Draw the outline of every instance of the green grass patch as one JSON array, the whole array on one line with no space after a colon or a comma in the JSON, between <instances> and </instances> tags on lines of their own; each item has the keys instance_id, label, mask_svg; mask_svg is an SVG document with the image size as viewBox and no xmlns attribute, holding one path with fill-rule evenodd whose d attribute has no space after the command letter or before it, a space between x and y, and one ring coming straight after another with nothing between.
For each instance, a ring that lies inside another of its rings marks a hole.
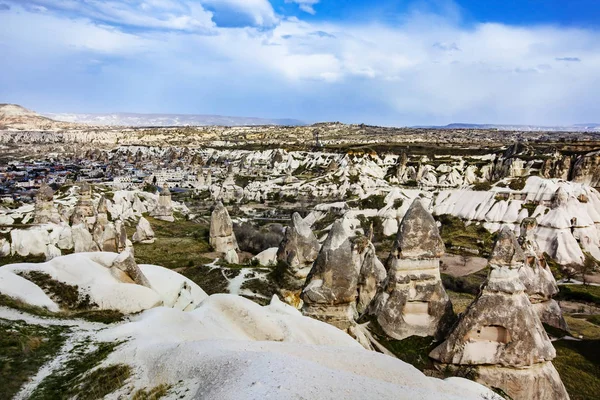
<instances>
[{"instance_id":1,"label":"green grass patch","mask_svg":"<svg viewBox=\"0 0 600 400\"><path fill-rule=\"evenodd\" d=\"M558 300L579 301L592 303L600 306L600 286L584 285L560 285L559 288L560 290L556 298Z\"/></svg>"},{"instance_id":2,"label":"green grass patch","mask_svg":"<svg viewBox=\"0 0 600 400\"><path fill-rule=\"evenodd\" d=\"M570 315L565 315L564 318L568 325L572 335L576 337L580 337L586 339L596 340L600 340L600 326L597 325L587 320L586 316L578 315L574 316Z\"/></svg>"},{"instance_id":3,"label":"green grass patch","mask_svg":"<svg viewBox=\"0 0 600 400\"><path fill-rule=\"evenodd\" d=\"M385 199L386 195L375 195L375 194L358 201L360 209L377 209L377 210L381 209L386 206Z\"/></svg>"},{"instance_id":4,"label":"green grass patch","mask_svg":"<svg viewBox=\"0 0 600 400\"><path fill-rule=\"evenodd\" d=\"M80 392L76 398L83 400L95 400L100 399L122 387L127 379L131 376L131 367L124 364L118 364L96 369L90 373L86 375L79 389Z\"/></svg>"},{"instance_id":5,"label":"green grass patch","mask_svg":"<svg viewBox=\"0 0 600 400\"><path fill-rule=\"evenodd\" d=\"M441 276L443 285L446 290L458 293L466 293L475 296L479 294L481 285L486 281L489 271L489 266L481 270L469 275L458 277L442 273Z\"/></svg>"},{"instance_id":6,"label":"green grass patch","mask_svg":"<svg viewBox=\"0 0 600 400\"><path fill-rule=\"evenodd\" d=\"M93 397L94 393L86 393L83 391L91 386L99 387L103 387L103 391L113 388L113 390L117 390L116 384L112 384L104 386L102 382L93 381L93 379L103 379L105 371L92 376L87 373L96 367L105 360L108 355L113 352L120 343L110 343L102 342L97 344L97 348L90 352L86 351L88 345L81 345L73 349L71 353L71 358L63 364L61 369L46 377L36 388L29 399L34 400L65 400L76 396L80 399L94 399L104 397ZM109 373L116 373L112 369ZM116 372L124 373L122 370Z\"/></svg>"},{"instance_id":7,"label":"green grass patch","mask_svg":"<svg viewBox=\"0 0 600 400\"><path fill-rule=\"evenodd\" d=\"M178 270L179 273L185 276L197 284L209 295L220 293L228 293L227 286L228 288L228 279L232 279L240 273L239 269L212 268L202 265L194 267L189 267Z\"/></svg>"},{"instance_id":8,"label":"green grass patch","mask_svg":"<svg viewBox=\"0 0 600 400\"><path fill-rule=\"evenodd\" d=\"M68 311L68 310L55 313L50 311L45 308L30 305L20 300L1 294L0 295L0 305L33 315L45 318L72 319L83 319L88 321L108 324L118 322L123 320L124 316L121 312L114 310L96 310Z\"/></svg>"},{"instance_id":9,"label":"green grass patch","mask_svg":"<svg viewBox=\"0 0 600 400\"><path fill-rule=\"evenodd\" d=\"M140 264L149 264L160 265L170 269L195 266L208 263L212 261L201 254L211 251L208 241L209 229L207 226L192 221L180 220L173 222L162 221L147 217L156 235L155 243L150 244L134 243L134 251L136 262Z\"/></svg>"},{"instance_id":10,"label":"green grass patch","mask_svg":"<svg viewBox=\"0 0 600 400\"><path fill-rule=\"evenodd\" d=\"M446 292L451 300L455 313L458 314L464 312L468 306L472 303L476 296L475 294L462 292L457 292L450 290L446 288Z\"/></svg>"},{"instance_id":11,"label":"green grass patch","mask_svg":"<svg viewBox=\"0 0 600 400\"><path fill-rule=\"evenodd\" d=\"M478 182L473 185L472 190L477 191L489 191L492 187L491 183L487 182L483 181L485 182Z\"/></svg>"},{"instance_id":12,"label":"green grass patch","mask_svg":"<svg viewBox=\"0 0 600 400\"><path fill-rule=\"evenodd\" d=\"M484 257L488 257L492 250L495 241L496 235L491 233L480 224L470 224L467 226L460 218L446 214L437 217L437 219L442 225L440 231L441 236L445 244L448 253L459 254L465 253L464 249L469 249L473 251L477 251L479 256Z\"/></svg>"},{"instance_id":13,"label":"green grass patch","mask_svg":"<svg viewBox=\"0 0 600 400\"><path fill-rule=\"evenodd\" d=\"M34 255L24 256L14 255L12 256L0 257L0 266L12 264L23 263L41 263L45 262L45 255L33 256Z\"/></svg>"},{"instance_id":14,"label":"green grass patch","mask_svg":"<svg viewBox=\"0 0 600 400\"><path fill-rule=\"evenodd\" d=\"M552 342L557 351L557 357L552 361L558 371L570 397L573 400L593 400L597 399L600 392L600 340L586 340L582 341L562 340Z\"/></svg>"},{"instance_id":15,"label":"green grass patch","mask_svg":"<svg viewBox=\"0 0 600 400\"><path fill-rule=\"evenodd\" d=\"M17 393L22 385L38 371L40 367L56 355L66 340L66 334L68 328L60 326L49 326L31 325L21 321L11 321L0 319L0 399L10 399Z\"/></svg>"},{"instance_id":16,"label":"green grass patch","mask_svg":"<svg viewBox=\"0 0 600 400\"><path fill-rule=\"evenodd\" d=\"M36 284L58 304L63 308L74 310L87 310L96 306L91 300L88 294L80 295L78 285L71 285L55 280L48 274L38 271L29 271L25 272L19 273L20 276Z\"/></svg>"},{"instance_id":17,"label":"green grass patch","mask_svg":"<svg viewBox=\"0 0 600 400\"><path fill-rule=\"evenodd\" d=\"M135 392L131 400L158 400L167 395L171 387L170 385L160 384L151 389L147 390L145 389L141 389Z\"/></svg>"}]
</instances>

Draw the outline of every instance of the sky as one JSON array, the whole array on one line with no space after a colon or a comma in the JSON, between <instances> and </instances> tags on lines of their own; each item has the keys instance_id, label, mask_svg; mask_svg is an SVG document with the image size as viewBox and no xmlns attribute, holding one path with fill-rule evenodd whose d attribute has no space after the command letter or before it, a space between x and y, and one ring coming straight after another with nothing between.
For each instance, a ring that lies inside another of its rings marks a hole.
<instances>
[{"instance_id":1,"label":"sky","mask_svg":"<svg viewBox=\"0 0 600 400\"><path fill-rule=\"evenodd\" d=\"M460 122L479 123L553 125L600 122L600 0L185 0L0 0L0 103L16 103L39 112L107 113L120 112L204 114L299 119L307 122L334 121L392 126L437 125Z\"/></svg>"}]
</instances>

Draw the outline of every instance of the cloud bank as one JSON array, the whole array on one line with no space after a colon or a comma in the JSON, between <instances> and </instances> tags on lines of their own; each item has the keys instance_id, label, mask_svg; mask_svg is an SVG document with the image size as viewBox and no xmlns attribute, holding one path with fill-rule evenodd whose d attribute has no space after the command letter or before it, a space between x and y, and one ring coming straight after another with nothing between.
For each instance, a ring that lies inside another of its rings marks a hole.
<instances>
[{"instance_id":1,"label":"cloud bank","mask_svg":"<svg viewBox=\"0 0 600 400\"><path fill-rule=\"evenodd\" d=\"M10 6L0 13L0 51L6 60L0 64L0 101L16 102L41 111L105 112L114 111L202 113L265 117L291 117L309 121L332 120L389 125L442 124L453 122L547 124L567 124L599 120L600 106L596 96L600 91L600 31L549 26L518 27L494 23L462 24L454 12L446 16L417 9L399 17L394 25L376 21L353 23L326 20L310 21L277 13L267 0L155 0L109 1L41 0L5 1ZM295 0L305 12L314 13L314 0Z\"/></svg>"}]
</instances>

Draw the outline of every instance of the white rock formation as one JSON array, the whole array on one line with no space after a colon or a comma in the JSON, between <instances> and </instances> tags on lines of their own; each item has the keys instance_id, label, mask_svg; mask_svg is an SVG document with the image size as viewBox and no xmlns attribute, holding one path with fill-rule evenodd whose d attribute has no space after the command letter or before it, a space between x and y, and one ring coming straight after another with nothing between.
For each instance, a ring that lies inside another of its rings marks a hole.
<instances>
[{"instance_id":1,"label":"white rock formation","mask_svg":"<svg viewBox=\"0 0 600 400\"><path fill-rule=\"evenodd\" d=\"M284 238L280 244L277 253L277 260L285 263L287 267L285 270L282 284L286 289L295 290L301 289L312 266L319 253L320 245L309 225L302 219L297 212L292 215L291 225L286 228Z\"/></svg>"},{"instance_id":2,"label":"white rock formation","mask_svg":"<svg viewBox=\"0 0 600 400\"><path fill-rule=\"evenodd\" d=\"M150 216L151 216L157 219L172 222L174 221L173 212L173 207L171 199L171 194L169 189L167 185L165 184L162 189L159 196L158 202L155 208L151 211Z\"/></svg>"},{"instance_id":3,"label":"white rock formation","mask_svg":"<svg viewBox=\"0 0 600 400\"><path fill-rule=\"evenodd\" d=\"M224 258L228 263L235 264L239 264L239 258L237 254L239 250L236 238L233 229L233 224L227 210L219 200L216 205L211 215L209 239L210 244L216 252L224 254Z\"/></svg>"},{"instance_id":4,"label":"white rock formation","mask_svg":"<svg viewBox=\"0 0 600 400\"><path fill-rule=\"evenodd\" d=\"M148 220L143 217L141 217L138 222L136 226L136 232L133 234L132 239L133 243L142 243L149 244L154 243L155 239L155 234Z\"/></svg>"},{"instance_id":5,"label":"white rock formation","mask_svg":"<svg viewBox=\"0 0 600 400\"><path fill-rule=\"evenodd\" d=\"M387 261L387 278L368 309L368 313L374 316L385 333L392 338L400 340L413 335L442 337L450 327L454 316L451 303L442 285L439 267L441 257L445 250L444 245L433 217L423 207L420 200L415 199L401 222L395 242Z\"/></svg>"},{"instance_id":6,"label":"white rock formation","mask_svg":"<svg viewBox=\"0 0 600 400\"><path fill-rule=\"evenodd\" d=\"M569 397L559 376L551 361L557 355L542 325L525 292L525 288L520 279L518 270L523 267L525 257L514 235L506 226L501 231L489 261L491 272L480 294L461 316L447 339L430 353L430 357L443 364L456 368L473 368L477 381L489 387L500 388L513 399L518 400L530 399L535 400L563 400Z\"/></svg>"},{"instance_id":7,"label":"white rock formation","mask_svg":"<svg viewBox=\"0 0 600 400\"><path fill-rule=\"evenodd\" d=\"M25 263L9 265L0 268L0 293L20 300L29 304L47 308L51 311L58 311L59 307L39 286L15 274L31 271L37 271L47 274L54 280L77 287L81 298L88 295L92 309L107 310L116 310L126 314L135 313L158 306L170 307L182 310L192 310L208 297L205 292L190 280L166 268L150 265L140 265L128 264L128 254L94 252L92 253L79 253L55 258L45 263L31 264ZM146 286L135 284L134 279L146 282ZM116 275L115 270L121 271Z\"/></svg>"}]
</instances>

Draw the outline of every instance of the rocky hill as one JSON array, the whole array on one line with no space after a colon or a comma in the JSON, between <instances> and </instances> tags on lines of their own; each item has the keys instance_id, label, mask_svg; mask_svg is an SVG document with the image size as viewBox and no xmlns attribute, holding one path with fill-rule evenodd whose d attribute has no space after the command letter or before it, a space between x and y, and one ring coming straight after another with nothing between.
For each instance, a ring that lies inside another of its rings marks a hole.
<instances>
[{"instance_id":1,"label":"rocky hill","mask_svg":"<svg viewBox=\"0 0 600 400\"><path fill-rule=\"evenodd\" d=\"M0 104L0 130L51 130L75 128L77 125L71 123L54 121L35 112L18 105L12 104Z\"/></svg>"},{"instance_id":2,"label":"rocky hill","mask_svg":"<svg viewBox=\"0 0 600 400\"><path fill-rule=\"evenodd\" d=\"M272 125L281 125L292 126L305 125L302 121L291 119L275 119L248 117L238 117L215 115L171 114L116 113L93 114L73 113L48 113L44 115L55 120L83 124L118 126L145 127L188 126L249 126Z\"/></svg>"}]
</instances>

